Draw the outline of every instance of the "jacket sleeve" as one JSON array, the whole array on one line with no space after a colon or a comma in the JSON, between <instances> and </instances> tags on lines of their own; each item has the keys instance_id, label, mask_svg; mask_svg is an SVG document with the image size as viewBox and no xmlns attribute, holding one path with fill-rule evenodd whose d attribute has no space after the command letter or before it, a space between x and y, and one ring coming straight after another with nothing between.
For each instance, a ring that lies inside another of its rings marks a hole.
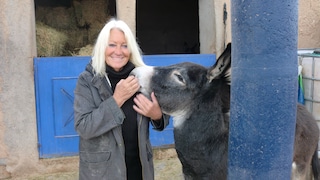
<instances>
[{"instance_id":1,"label":"jacket sleeve","mask_svg":"<svg viewBox=\"0 0 320 180\"><path fill-rule=\"evenodd\" d=\"M98 105L95 103L101 101L96 99L100 97L97 89L90 84L90 80L85 77L84 75L80 75L74 92L74 125L76 130L81 137L85 139L88 139L99 136L105 133L122 124L125 116L121 109L117 105L112 95L103 101Z\"/></svg>"},{"instance_id":2,"label":"jacket sleeve","mask_svg":"<svg viewBox=\"0 0 320 180\"><path fill-rule=\"evenodd\" d=\"M164 113L161 120L154 121L156 120L151 120L151 124L152 124L154 130L160 131L164 130L169 123L170 116L165 114Z\"/></svg>"}]
</instances>

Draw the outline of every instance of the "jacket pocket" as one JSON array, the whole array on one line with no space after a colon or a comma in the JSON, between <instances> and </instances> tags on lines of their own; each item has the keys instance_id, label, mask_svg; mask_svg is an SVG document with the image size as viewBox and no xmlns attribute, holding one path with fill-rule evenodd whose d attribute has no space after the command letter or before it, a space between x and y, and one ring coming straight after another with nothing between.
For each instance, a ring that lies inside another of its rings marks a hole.
<instances>
[{"instance_id":1,"label":"jacket pocket","mask_svg":"<svg viewBox=\"0 0 320 180\"><path fill-rule=\"evenodd\" d=\"M81 152L79 153L80 161L80 170L84 173L88 175L99 177L102 176L107 173L108 166L110 157L111 156L111 152L107 151L103 151L101 152Z\"/></svg>"}]
</instances>

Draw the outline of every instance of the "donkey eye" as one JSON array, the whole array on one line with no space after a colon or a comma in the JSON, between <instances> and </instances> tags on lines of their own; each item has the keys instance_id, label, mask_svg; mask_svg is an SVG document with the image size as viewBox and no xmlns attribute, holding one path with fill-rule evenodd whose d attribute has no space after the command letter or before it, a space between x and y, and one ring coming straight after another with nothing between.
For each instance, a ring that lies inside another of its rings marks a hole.
<instances>
[{"instance_id":1,"label":"donkey eye","mask_svg":"<svg viewBox=\"0 0 320 180\"><path fill-rule=\"evenodd\" d=\"M183 77L179 74L175 73L175 75L179 81L184 83L184 81Z\"/></svg>"}]
</instances>

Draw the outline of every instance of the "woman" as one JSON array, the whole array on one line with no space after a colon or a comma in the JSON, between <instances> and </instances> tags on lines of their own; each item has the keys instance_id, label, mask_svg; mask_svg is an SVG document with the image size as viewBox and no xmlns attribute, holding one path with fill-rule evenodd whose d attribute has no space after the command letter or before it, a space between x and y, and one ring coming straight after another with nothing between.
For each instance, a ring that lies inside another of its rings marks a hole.
<instances>
[{"instance_id":1,"label":"woman","mask_svg":"<svg viewBox=\"0 0 320 180\"><path fill-rule=\"evenodd\" d=\"M169 117L162 113L154 93L151 94L151 101L143 95L137 93L140 87L138 80L133 76L128 76L133 68L145 65L140 54L140 49L130 29L127 24L120 20L111 19L103 28L98 37L94 48L91 62L87 65L85 71L80 75L74 92L75 96L74 105L75 128L80 137L79 158L80 158L79 177L80 180L89 180L94 179L101 180L105 179L112 180L139 179L150 180L154 179L154 174L152 154L152 149L149 138L149 121L153 125L155 130L162 130L167 126Z\"/></svg>"}]
</instances>

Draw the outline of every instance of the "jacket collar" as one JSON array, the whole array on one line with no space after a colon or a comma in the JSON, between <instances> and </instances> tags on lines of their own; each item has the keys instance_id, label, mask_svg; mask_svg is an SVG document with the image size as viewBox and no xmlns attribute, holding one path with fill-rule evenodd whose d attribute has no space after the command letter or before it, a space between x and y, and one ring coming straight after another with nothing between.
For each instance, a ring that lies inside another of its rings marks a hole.
<instances>
[{"instance_id":1,"label":"jacket collar","mask_svg":"<svg viewBox=\"0 0 320 180\"><path fill-rule=\"evenodd\" d=\"M106 100L109 96L110 98L110 94L112 95L113 93L110 86L107 81L107 77L94 74L92 65L89 63L86 68L87 71L91 73L93 77L91 81L94 87L97 88L99 93L102 100Z\"/></svg>"}]
</instances>

